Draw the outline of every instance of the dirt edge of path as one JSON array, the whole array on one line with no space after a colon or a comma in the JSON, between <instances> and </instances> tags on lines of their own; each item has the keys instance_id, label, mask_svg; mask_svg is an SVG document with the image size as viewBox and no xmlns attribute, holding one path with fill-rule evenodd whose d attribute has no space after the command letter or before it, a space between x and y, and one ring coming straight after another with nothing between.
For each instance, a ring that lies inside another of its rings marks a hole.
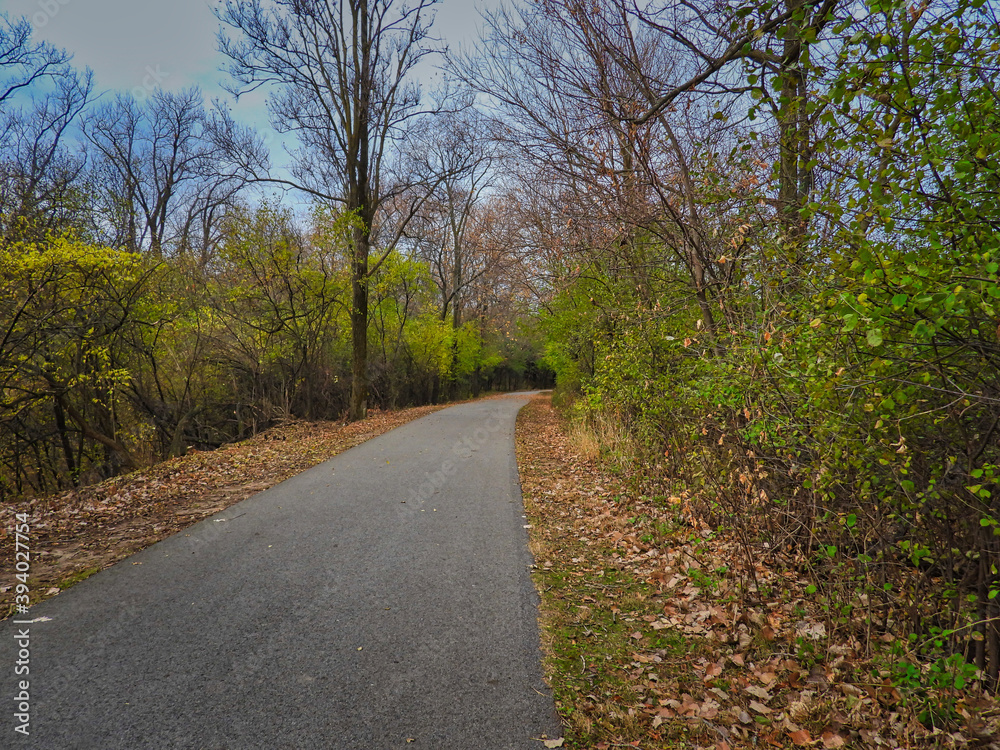
<instances>
[{"instance_id":1,"label":"dirt edge of path","mask_svg":"<svg viewBox=\"0 0 1000 750\"><path fill-rule=\"evenodd\" d=\"M913 676L911 685L894 674L881 636L876 650L864 642L865 630L853 622L828 631L828 616L810 592L810 580L764 557L747 558L731 534L707 526L690 505L680 482L661 494L606 459L586 429L568 423L545 396L537 396L519 412L516 437L519 472L534 564L531 575L541 598L539 619L546 677L564 725L564 749L608 750L612 748L738 750L766 747L785 748L1000 748L1000 699L978 683L928 685Z\"/></svg>"}]
</instances>

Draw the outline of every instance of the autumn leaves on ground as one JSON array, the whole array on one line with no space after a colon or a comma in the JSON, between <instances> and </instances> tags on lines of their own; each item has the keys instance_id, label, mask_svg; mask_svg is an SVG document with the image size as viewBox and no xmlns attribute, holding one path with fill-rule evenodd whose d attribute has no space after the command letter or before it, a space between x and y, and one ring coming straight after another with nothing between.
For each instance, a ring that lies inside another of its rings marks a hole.
<instances>
[{"instance_id":1,"label":"autumn leaves on ground","mask_svg":"<svg viewBox=\"0 0 1000 750\"><path fill-rule=\"evenodd\" d=\"M953 678L900 680L885 655L893 653L892 639L882 635L875 647L857 635L833 636L810 596L810 581L759 558L748 560L736 541L718 533L694 513L688 496L655 488L641 466L629 473L602 459L596 435L564 420L545 395L535 397L517 418L517 456L535 563L534 578L542 599L541 625L546 674L565 726L565 748L714 748L718 750L758 747L991 747L1000 715L996 700ZM29 512L33 520L33 592L43 599L146 546L363 441L441 407L379 413L354 424L293 422L210 453L195 452L95 486L0 508L5 528L14 512ZM13 600L9 586L0 595L5 614ZM0 543L9 552L14 541L6 535Z\"/></svg>"},{"instance_id":2,"label":"autumn leaves on ground","mask_svg":"<svg viewBox=\"0 0 1000 750\"><path fill-rule=\"evenodd\" d=\"M601 463L595 437L576 427L568 427L545 397L538 397L520 412L517 435L519 468L535 558L535 579L543 601L542 626L548 676L566 727L567 747L604 749L618 747L654 748L847 747L993 747L1000 709L995 701L951 674L936 680L915 676L908 682L892 671L893 640L885 635L874 645L857 636L832 637L810 591L810 582L759 558L748 560L734 540L719 535L694 514L684 493L655 495L641 469L628 475Z\"/></svg>"}]
</instances>

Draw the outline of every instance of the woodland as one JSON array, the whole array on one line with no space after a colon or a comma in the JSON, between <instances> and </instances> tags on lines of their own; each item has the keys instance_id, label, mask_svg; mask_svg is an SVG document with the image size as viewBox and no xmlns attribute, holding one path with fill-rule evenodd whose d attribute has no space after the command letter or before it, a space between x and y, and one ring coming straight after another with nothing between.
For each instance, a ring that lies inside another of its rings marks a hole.
<instances>
[{"instance_id":1,"label":"woodland","mask_svg":"<svg viewBox=\"0 0 1000 750\"><path fill-rule=\"evenodd\" d=\"M826 633L855 632L870 649L888 649L881 678L913 690L1000 686L1000 26L995 5L985 0L762 0L524 0L485 10L478 45L445 51L435 36L433 0L276 1L266 5L228 0L217 9L231 93L267 89L274 131L293 142L289 166L278 165L273 142L194 90L97 98L90 75L16 19L0 17L0 497L5 504L105 479L193 449L208 450L293 419L364 419L369 409L434 403L495 390L555 387L553 400L570 423L594 438L597 455L666 507L682 496L686 515L731 540L733 559L764 561L804 581L803 595L822 615ZM441 90L422 90L414 70L430 60L445 72ZM927 726L950 722L955 702L924 706ZM766 595L751 581L738 594L749 602Z\"/></svg>"}]
</instances>

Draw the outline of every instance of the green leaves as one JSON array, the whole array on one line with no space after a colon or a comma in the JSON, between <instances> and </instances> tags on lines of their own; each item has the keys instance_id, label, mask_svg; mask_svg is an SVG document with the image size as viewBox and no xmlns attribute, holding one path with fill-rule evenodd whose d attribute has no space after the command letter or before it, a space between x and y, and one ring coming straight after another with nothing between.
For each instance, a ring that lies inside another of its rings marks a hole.
<instances>
[{"instance_id":1,"label":"green leaves","mask_svg":"<svg viewBox=\"0 0 1000 750\"><path fill-rule=\"evenodd\" d=\"M656 215L659 239L677 255L649 265L608 244L584 250L595 260L587 297L561 307L559 347L593 403L643 445L669 443L677 480L706 495L707 514L748 529L748 538L800 539L812 563L823 567L823 590L850 593L854 583L838 576L858 575L872 600L912 603L909 575L924 576L929 565L961 567L968 559L992 558L995 524L988 509L997 482L985 467L1000 462L994 426L1000 381L996 360L1000 258L1000 119L992 91L969 73L1000 68L1000 32L964 0L944 11L888 0L871 5L871 13L837 23L839 37L812 47L812 59L800 61L811 91L801 99L758 60L745 62L745 83L761 116L801 109L809 124L794 166L807 172L806 189L788 209L806 235L797 247L775 225L791 163L759 164L757 174L771 177L754 217L732 218L751 227L734 242L712 233L715 276L703 288L706 305L723 322L716 352L699 329L696 291L681 272L691 260L668 215ZM662 307L635 315L630 275L654 274L651 297ZM707 200L696 204L702 216L741 208L736 194L723 210ZM964 613L966 590L936 591ZM694 168L694 178L721 190L726 179ZM763 127L746 143L778 149ZM888 533L901 544L872 552ZM988 576L977 583L1000 589Z\"/></svg>"}]
</instances>

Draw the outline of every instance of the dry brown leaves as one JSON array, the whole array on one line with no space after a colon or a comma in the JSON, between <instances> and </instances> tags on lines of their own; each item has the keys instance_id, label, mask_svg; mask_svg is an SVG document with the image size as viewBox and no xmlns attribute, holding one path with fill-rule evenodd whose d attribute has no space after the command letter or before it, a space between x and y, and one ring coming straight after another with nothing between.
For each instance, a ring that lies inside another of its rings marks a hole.
<instances>
[{"instance_id":1,"label":"dry brown leaves","mask_svg":"<svg viewBox=\"0 0 1000 750\"><path fill-rule=\"evenodd\" d=\"M914 708L870 665L863 632L834 626L818 611L804 581L795 573L772 569L766 560L748 559L735 540L714 533L690 512L682 495L648 499L575 449L564 425L545 397L538 397L522 411L518 424L518 461L542 598L542 624L548 676L559 698L571 747L704 747L725 750L747 747L993 747L999 704L978 692L963 694L955 704L964 726L928 729L917 721ZM610 625L599 633L596 623L624 623L634 648L615 651L602 642L616 637ZM609 571L626 576L633 586L607 597L598 594ZM570 651L585 667L570 676L559 656ZM568 628L564 612L578 612Z\"/></svg>"},{"instance_id":2,"label":"dry brown leaves","mask_svg":"<svg viewBox=\"0 0 1000 750\"><path fill-rule=\"evenodd\" d=\"M15 514L26 513L30 516L31 584L33 602L56 594L69 578L105 567L208 516L218 512L362 442L443 407L428 406L395 411L371 411L367 419L354 423L293 421L268 430L248 440L207 452L195 452L95 485L0 507L0 560L14 560L14 539L11 533ZM12 570L0 586L0 617L8 615L13 601Z\"/></svg>"}]
</instances>

